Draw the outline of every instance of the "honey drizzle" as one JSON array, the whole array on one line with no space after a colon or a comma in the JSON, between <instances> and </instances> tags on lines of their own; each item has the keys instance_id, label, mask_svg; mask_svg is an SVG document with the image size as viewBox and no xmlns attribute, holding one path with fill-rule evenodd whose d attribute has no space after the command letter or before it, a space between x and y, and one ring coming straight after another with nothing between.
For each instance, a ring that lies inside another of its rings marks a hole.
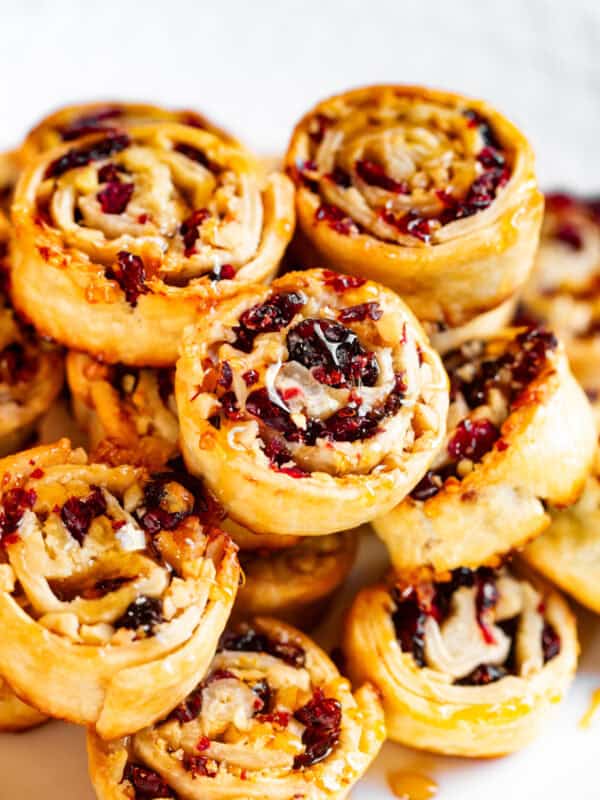
<instances>
[{"instance_id":1,"label":"honey drizzle","mask_svg":"<svg viewBox=\"0 0 600 800\"><path fill-rule=\"evenodd\" d=\"M417 772L406 770L402 770L393 773L388 776L388 783L395 796L401 800L431 800L437 795L438 785L434 780L427 776Z\"/></svg>"}]
</instances>

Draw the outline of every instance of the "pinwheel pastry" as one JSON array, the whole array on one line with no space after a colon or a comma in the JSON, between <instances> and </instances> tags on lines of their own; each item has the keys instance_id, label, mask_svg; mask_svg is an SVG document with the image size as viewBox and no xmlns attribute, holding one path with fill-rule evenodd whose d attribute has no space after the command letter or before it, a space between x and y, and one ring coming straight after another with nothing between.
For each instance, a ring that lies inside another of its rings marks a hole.
<instances>
[{"instance_id":1,"label":"pinwheel pastry","mask_svg":"<svg viewBox=\"0 0 600 800\"><path fill-rule=\"evenodd\" d=\"M372 282L323 270L288 273L268 287L252 287L219 302L186 333L176 371L176 393L181 429L181 446L188 469L203 478L233 519L256 532L289 535L320 535L353 528L392 508L424 475L443 439L448 398L447 379L439 359L407 307L394 293Z\"/></svg>"},{"instance_id":2,"label":"pinwheel pastry","mask_svg":"<svg viewBox=\"0 0 600 800\"><path fill-rule=\"evenodd\" d=\"M48 719L45 715L21 701L10 688L6 682L0 680L0 732L18 732L26 730L44 723Z\"/></svg>"},{"instance_id":3,"label":"pinwheel pastry","mask_svg":"<svg viewBox=\"0 0 600 800\"><path fill-rule=\"evenodd\" d=\"M99 460L116 465L124 463L139 464L157 469L178 454L179 427L175 403L173 382L174 372L171 368L156 369L128 367L122 364L107 365L85 354L72 351L67 356L67 375L74 413L78 423L88 435L93 454Z\"/></svg>"},{"instance_id":4,"label":"pinwheel pastry","mask_svg":"<svg viewBox=\"0 0 600 800\"><path fill-rule=\"evenodd\" d=\"M129 734L161 718L188 694L207 670L235 598L240 573L235 546L225 533L200 521L205 508L189 477L171 472L150 475L141 468L88 464L83 450L71 450L68 439L9 457L1 462L2 492L0 503L0 536L3 556L0 566L0 625L4 645L0 649L0 674L21 698L48 715L95 727L99 735L110 738Z\"/></svg>"},{"instance_id":5,"label":"pinwheel pastry","mask_svg":"<svg viewBox=\"0 0 600 800\"><path fill-rule=\"evenodd\" d=\"M108 362L144 366L169 366L175 362L182 329L204 308L207 296L245 282L263 281L273 277L293 229L293 184L281 173L266 175L252 155L208 132L181 125L162 123L131 128L125 133L111 131L92 134L49 151L25 167L15 193L12 214L16 234L13 261L13 299L17 308L44 333L76 350L83 350Z\"/></svg>"},{"instance_id":6,"label":"pinwheel pastry","mask_svg":"<svg viewBox=\"0 0 600 800\"><path fill-rule=\"evenodd\" d=\"M452 384L446 441L431 468L405 501L373 523L376 531L387 544L395 568L402 572L439 575L453 568L493 563L497 556L519 546L541 532L551 521L545 505L566 506L575 501L582 490L594 456L596 438L592 414L586 397L572 375L562 346L551 332L538 328L508 328L492 339L471 341L446 355L444 362Z\"/></svg>"},{"instance_id":7,"label":"pinwheel pastry","mask_svg":"<svg viewBox=\"0 0 600 800\"><path fill-rule=\"evenodd\" d=\"M541 731L551 707L561 699L573 678L577 663L578 647L575 620L563 598L538 578L520 569L483 567L473 571L460 567L443 583L379 585L363 589L357 596L347 618L343 648L352 680L373 682L382 692L388 735L393 740L409 746L452 755L478 757L499 756L521 749Z\"/></svg>"},{"instance_id":8,"label":"pinwheel pastry","mask_svg":"<svg viewBox=\"0 0 600 800\"><path fill-rule=\"evenodd\" d=\"M71 142L92 133L103 132L116 132L144 124L164 122L174 122L205 130L233 143L236 141L226 132L195 111L187 110L174 110L141 103L96 102L66 106L61 108L42 119L28 134L19 152L21 161L25 162L65 142Z\"/></svg>"},{"instance_id":9,"label":"pinwheel pastry","mask_svg":"<svg viewBox=\"0 0 600 800\"><path fill-rule=\"evenodd\" d=\"M600 614L600 456L597 452L594 471L587 481L583 494L575 505L565 510L550 509L552 521L547 530L538 538L526 547L523 553L525 559L540 572L584 605Z\"/></svg>"},{"instance_id":10,"label":"pinwheel pastry","mask_svg":"<svg viewBox=\"0 0 600 800\"><path fill-rule=\"evenodd\" d=\"M354 533L348 532L318 537L304 537L295 546L272 549L265 548L242 551L240 557L244 580L238 592L233 614L235 619L244 619L257 615L277 614L279 618L305 629L310 629L317 623L326 609L333 593L339 588L351 571L356 555L358 540ZM294 538L278 536L278 540ZM227 530L227 522L223 527Z\"/></svg>"},{"instance_id":11,"label":"pinwheel pastry","mask_svg":"<svg viewBox=\"0 0 600 800\"><path fill-rule=\"evenodd\" d=\"M438 353L443 355L459 347L470 340L475 339L490 338L512 322L518 305L518 299L516 295L497 307L478 316L461 326L451 327L439 322L433 323L424 322L424 328L430 339L432 345Z\"/></svg>"},{"instance_id":12,"label":"pinwheel pastry","mask_svg":"<svg viewBox=\"0 0 600 800\"><path fill-rule=\"evenodd\" d=\"M367 683L352 694L348 681L342 677L327 656L306 636L275 619L257 618L250 623L228 630L206 678L164 720L125 739L106 743L91 732L88 737L89 769L98 800L127 800L131 798L177 798L181 800L236 800L267 797L273 800L342 800L373 761L385 737L383 714L378 695Z\"/></svg>"},{"instance_id":13,"label":"pinwheel pastry","mask_svg":"<svg viewBox=\"0 0 600 800\"><path fill-rule=\"evenodd\" d=\"M378 281L398 291L420 319L459 325L507 300L527 279L538 240L544 202L536 186L532 149L518 129L489 105L450 93L409 86L375 86L353 90L319 103L297 124L286 157L286 166L297 187L297 213L301 233L297 249L304 264L330 267Z\"/></svg>"},{"instance_id":14,"label":"pinwheel pastry","mask_svg":"<svg viewBox=\"0 0 600 800\"><path fill-rule=\"evenodd\" d=\"M596 414L600 419L600 304L600 199L585 199L563 194L555 194L546 196L546 207L541 242L532 276L523 293L518 319L528 322L548 324L564 341L573 371L593 402Z\"/></svg>"}]
</instances>

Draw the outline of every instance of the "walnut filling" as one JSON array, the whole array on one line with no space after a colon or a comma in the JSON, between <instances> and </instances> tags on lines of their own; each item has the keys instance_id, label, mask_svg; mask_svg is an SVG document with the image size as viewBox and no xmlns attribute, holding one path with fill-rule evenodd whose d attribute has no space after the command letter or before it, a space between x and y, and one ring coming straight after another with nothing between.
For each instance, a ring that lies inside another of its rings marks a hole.
<instances>
[{"instance_id":1,"label":"walnut filling","mask_svg":"<svg viewBox=\"0 0 600 800\"><path fill-rule=\"evenodd\" d=\"M517 334L512 339L474 340L445 355L444 362L451 384L451 399L448 416L448 430L445 446L440 451L431 468L410 495L417 500L426 500L439 492L447 479L460 480L467 476L493 447L501 451L509 446L501 437L501 428L529 384L541 374L557 345L557 341L553 334L542 328L530 328Z\"/></svg>"},{"instance_id":2,"label":"walnut filling","mask_svg":"<svg viewBox=\"0 0 600 800\"><path fill-rule=\"evenodd\" d=\"M341 702L327 694L327 687L315 684L307 665L307 655L301 646L288 639L274 640L247 624L225 634L207 676L187 698L162 722L135 735L129 742L129 760L124 770L122 782L132 784L136 798L143 798L148 779L170 793L150 795L158 797L172 797L175 793L171 785L184 792L190 782L202 778L227 780L228 776L250 781L254 778L265 780L265 770L272 781L289 777L292 784L286 786L286 797L294 794L294 775L329 758L339 742L342 722ZM302 785L298 777L297 791L301 793Z\"/></svg>"},{"instance_id":3,"label":"walnut filling","mask_svg":"<svg viewBox=\"0 0 600 800\"><path fill-rule=\"evenodd\" d=\"M297 184L319 195L321 202L316 214L316 222L328 225L342 235L352 235L362 230L378 238L402 245L427 244L445 240L462 232L467 219L489 208L511 177L511 154L504 149L490 123L474 109L453 107L395 93L392 88L385 94L366 95L359 100L340 98L324 113L314 114L308 126L304 155L290 171Z\"/></svg>"},{"instance_id":4,"label":"walnut filling","mask_svg":"<svg viewBox=\"0 0 600 800\"><path fill-rule=\"evenodd\" d=\"M106 274L125 294L127 302L135 306L140 296L158 288L161 282L180 287L197 277L208 276L215 280L234 277L237 270L256 256L261 242L263 215L260 174L246 155L225 147L212 138L199 147L157 131L148 131L132 141L127 134L112 131L85 144L78 144L48 165L38 190L37 202L40 223L59 229L67 245L87 255L94 262L104 265Z\"/></svg>"},{"instance_id":5,"label":"walnut filling","mask_svg":"<svg viewBox=\"0 0 600 800\"><path fill-rule=\"evenodd\" d=\"M391 593L394 605L392 616L398 641L402 650L411 654L419 667L427 667L449 676L455 684L471 686L483 685L499 680L508 675L529 677L541 670L545 664L560 652L560 638L552 626L544 617L544 597L530 583L513 575L506 567L497 571L485 567L474 571L464 568L453 571L451 580L445 583L425 584L402 590L396 586Z\"/></svg>"},{"instance_id":6,"label":"walnut filling","mask_svg":"<svg viewBox=\"0 0 600 800\"><path fill-rule=\"evenodd\" d=\"M211 556L211 537L204 532L198 516L206 510L203 497L178 481L176 473L164 473L139 482L121 477L123 484L107 488L88 484L84 467L65 470L50 467L47 471L36 469L26 487L5 491L0 509L1 578L4 590L11 592L23 610L43 626L77 644L147 647L144 641L154 639L158 648L167 651L185 641L197 626L207 603L216 568Z\"/></svg>"}]
</instances>

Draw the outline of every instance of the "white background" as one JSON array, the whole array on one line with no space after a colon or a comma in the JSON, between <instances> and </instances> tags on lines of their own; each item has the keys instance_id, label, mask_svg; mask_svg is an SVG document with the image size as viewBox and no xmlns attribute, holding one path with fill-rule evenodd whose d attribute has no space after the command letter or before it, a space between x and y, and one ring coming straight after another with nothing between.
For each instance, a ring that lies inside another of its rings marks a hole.
<instances>
[{"instance_id":1,"label":"white background","mask_svg":"<svg viewBox=\"0 0 600 800\"><path fill-rule=\"evenodd\" d=\"M0 145L11 145L46 111L65 102L89 99L140 99L198 108L224 124L255 149L268 154L282 151L294 121L318 98L353 85L378 81L428 83L487 98L524 127L537 149L540 180L544 187L569 186L600 194L600 2L594 0L547 2L540 0L378 0L279 2L178 0L88 3L64 0L0 0ZM576 726L594 687L600 684L600 623L581 612L583 660L576 687L545 735L525 752L507 759L478 763L429 757L390 744L364 783L353 792L353 800L384 800L391 797L385 778L388 771L405 767L421 770L438 780L441 800L546 800L599 798L600 725L585 733ZM55 723L25 736L0 736L0 800L90 800L81 733ZM371 547L359 573L376 574L383 554Z\"/></svg>"}]
</instances>

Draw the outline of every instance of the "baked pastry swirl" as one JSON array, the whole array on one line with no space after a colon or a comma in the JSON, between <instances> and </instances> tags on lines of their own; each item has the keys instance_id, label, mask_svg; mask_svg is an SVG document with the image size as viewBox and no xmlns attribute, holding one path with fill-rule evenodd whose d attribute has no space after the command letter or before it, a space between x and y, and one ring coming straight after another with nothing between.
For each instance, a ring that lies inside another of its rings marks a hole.
<instances>
[{"instance_id":1,"label":"baked pastry swirl","mask_svg":"<svg viewBox=\"0 0 600 800\"><path fill-rule=\"evenodd\" d=\"M527 140L513 124L485 103L446 92L415 87L389 85L358 88L318 103L296 126L286 157L286 165L297 186L297 208L300 231L298 249L306 266L322 265L375 280L396 290L421 319L459 325L507 300L527 279L537 245L544 201L536 187L533 153Z\"/></svg>"},{"instance_id":2,"label":"baked pastry swirl","mask_svg":"<svg viewBox=\"0 0 600 800\"><path fill-rule=\"evenodd\" d=\"M170 368L138 368L121 365L107 365L86 354L70 351L66 358L67 374L74 414L79 424L88 435L93 454L98 460L117 465L124 463L143 465L152 469L162 466L178 454L179 427L174 395L174 370Z\"/></svg>"},{"instance_id":3,"label":"baked pastry swirl","mask_svg":"<svg viewBox=\"0 0 600 800\"><path fill-rule=\"evenodd\" d=\"M42 724L48 719L45 715L23 702L15 695L6 682L0 680L0 732L19 732L24 731Z\"/></svg>"},{"instance_id":4,"label":"baked pastry swirl","mask_svg":"<svg viewBox=\"0 0 600 800\"><path fill-rule=\"evenodd\" d=\"M541 729L552 706L563 697L575 673L578 651L575 620L563 598L538 578L520 570L481 568L475 571L456 569L445 583L387 586L383 584L363 589L356 598L347 618L344 646L350 677L357 681L371 680L382 692L389 738L409 746L452 755L478 757L503 755L518 750L531 741Z\"/></svg>"},{"instance_id":5,"label":"baked pastry swirl","mask_svg":"<svg viewBox=\"0 0 600 800\"><path fill-rule=\"evenodd\" d=\"M546 208L540 246L531 278L523 292L517 318L534 324L548 324L565 343L572 370L592 401L597 418L600 419L600 278L600 199L585 199L562 193L546 195Z\"/></svg>"},{"instance_id":6,"label":"baked pastry swirl","mask_svg":"<svg viewBox=\"0 0 600 800\"><path fill-rule=\"evenodd\" d=\"M6 458L0 464L2 491L0 502L1 565L0 622L4 642L0 654L0 673L17 695L48 715L95 727L99 735L110 738L129 734L159 719L186 696L205 673L233 604L240 575L235 546L224 532L201 524L202 498L188 477L169 472L151 475L139 468L88 464L83 450L71 450L67 439Z\"/></svg>"},{"instance_id":7,"label":"baked pastry swirl","mask_svg":"<svg viewBox=\"0 0 600 800\"><path fill-rule=\"evenodd\" d=\"M244 580L238 591L233 613L233 619L245 619L258 615L276 615L281 619L306 630L317 624L333 593L341 586L353 567L358 545L357 535L351 532L315 537L305 537L293 546L275 549L241 550L240 557ZM273 538L281 539L294 538L278 536ZM227 530L226 522L223 527Z\"/></svg>"},{"instance_id":8,"label":"baked pastry swirl","mask_svg":"<svg viewBox=\"0 0 600 800\"><path fill-rule=\"evenodd\" d=\"M19 151L21 161L25 162L66 142L72 142L92 133L121 131L144 124L164 122L173 122L208 131L232 143L236 142L229 134L209 121L204 115L192 110L174 110L143 103L125 103L117 101L78 104L65 106L46 116L29 132Z\"/></svg>"},{"instance_id":9,"label":"baked pastry swirl","mask_svg":"<svg viewBox=\"0 0 600 800\"><path fill-rule=\"evenodd\" d=\"M251 624L228 630L207 676L166 719L124 740L106 743L90 732L88 739L89 769L98 800L119 800L163 797L181 800L232 800L270 797L274 800L342 800L373 761L385 737L382 708L375 690L366 684L352 694L348 681L342 678L332 662L307 636L274 619L256 618Z\"/></svg>"},{"instance_id":10,"label":"baked pastry swirl","mask_svg":"<svg viewBox=\"0 0 600 800\"><path fill-rule=\"evenodd\" d=\"M594 469L578 502L566 510L550 509L551 523L545 532L525 548L522 555L531 565L579 602L600 614L600 456L597 452Z\"/></svg>"},{"instance_id":11,"label":"baked pastry swirl","mask_svg":"<svg viewBox=\"0 0 600 800\"><path fill-rule=\"evenodd\" d=\"M293 186L286 176L275 172L265 177L259 164L249 153L205 131L186 126L164 123L129 128L127 132L105 132L87 136L49 151L26 166L16 190L12 213L16 236L13 258L13 299L17 308L43 332L75 350L84 350L107 361L144 366L167 366L174 363L182 330L200 313L212 292L242 283L266 280L273 276L293 231Z\"/></svg>"},{"instance_id":12,"label":"baked pastry swirl","mask_svg":"<svg viewBox=\"0 0 600 800\"><path fill-rule=\"evenodd\" d=\"M354 528L390 508L410 491L426 470L443 439L448 397L447 380L441 364L411 312L394 293L372 282L323 270L288 273L268 287L253 287L218 302L185 335L176 372L176 395L181 427L181 446L188 470L202 477L234 520L256 532L289 535L316 535Z\"/></svg>"},{"instance_id":13,"label":"baked pastry swirl","mask_svg":"<svg viewBox=\"0 0 600 800\"><path fill-rule=\"evenodd\" d=\"M588 401L570 372L564 349L552 333L540 328L508 328L492 339L471 341L445 356L444 362L452 387L446 440L430 470L403 503L374 522L375 530L388 546L394 566L400 572L440 574L460 566L475 567L493 560L539 534L550 522L545 504L566 506L575 501L582 490L594 455L596 433Z\"/></svg>"}]
</instances>

